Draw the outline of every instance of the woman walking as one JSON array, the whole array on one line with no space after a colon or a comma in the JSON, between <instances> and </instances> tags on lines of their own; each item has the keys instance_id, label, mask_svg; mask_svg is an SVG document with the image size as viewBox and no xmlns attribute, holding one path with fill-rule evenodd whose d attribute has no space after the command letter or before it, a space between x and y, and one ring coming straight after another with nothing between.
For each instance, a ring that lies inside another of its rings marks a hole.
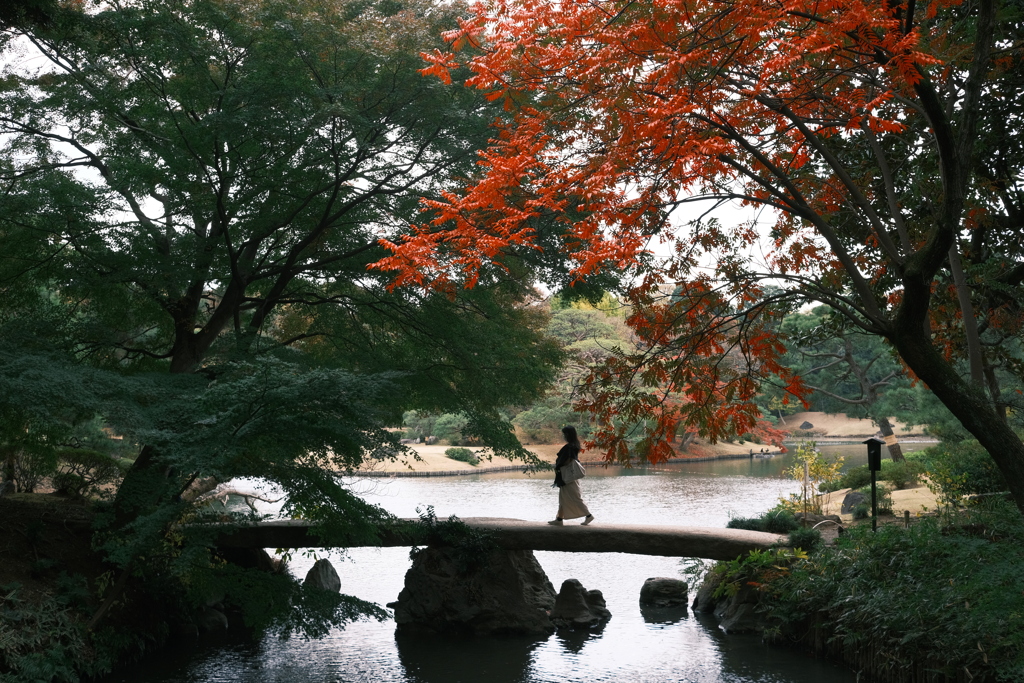
<instances>
[{"instance_id":1,"label":"woman walking","mask_svg":"<svg viewBox=\"0 0 1024 683\"><path fill-rule=\"evenodd\" d=\"M552 525L563 525L563 520L585 517L581 525L588 525L593 521L594 517L589 511L582 499L579 479L567 483L562 479L561 469L574 460L578 460L581 447L576 430L573 426L566 426L561 429L567 443L558 452L555 464L555 479L554 484L559 490L559 506L556 518L548 523Z\"/></svg>"}]
</instances>

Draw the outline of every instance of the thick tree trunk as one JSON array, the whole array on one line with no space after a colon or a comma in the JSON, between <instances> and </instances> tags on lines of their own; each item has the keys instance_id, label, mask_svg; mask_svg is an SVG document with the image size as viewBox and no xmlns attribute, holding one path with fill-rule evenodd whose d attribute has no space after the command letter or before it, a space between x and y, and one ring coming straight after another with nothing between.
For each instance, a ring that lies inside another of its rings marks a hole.
<instances>
[{"instance_id":1,"label":"thick tree trunk","mask_svg":"<svg viewBox=\"0 0 1024 683\"><path fill-rule=\"evenodd\" d=\"M9 483L10 489L10 493L18 493L18 483L16 477L16 463L17 451L12 448L7 450L3 460L3 480Z\"/></svg>"},{"instance_id":2,"label":"thick tree trunk","mask_svg":"<svg viewBox=\"0 0 1024 683\"><path fill-rule=\"evenodd\" d=\"M891 424L888 419L884 417L880 417L875 420L883 437L886 441L888 445L887 447L890 454L891 459L896 462L900 462L905 461L901 446L895 437ZM889 438L892 437L891 444Z\"/></svg>"},{"instance_id":3,"label":"thick tree trunk","mask_svg":"<svg viewBox=\"0 0 1024 683\"><path fill-rule=\"evenodd\" d=\"M159 465L155 449L148 445L143 447L135 461L126 473L124 478L115 495L114 502L115 517L118 524L123 525L132 521L140 515L144 514L163 502L170 501L175 493L166 468Z\"/></svg>"},{"instance_id":4,"label":"thick tree trunk","mask_svg":"<svg viewBox=\"0 0 1024 683\"><path fill-rule=\"evenodd\" d=\"M983 393L974 390L957 373L932 344L930 339L925 339L920 332L921 327L917 319L903 319L904 324L895 326L891 339L906 364L928 387L990 454L1006 480L1011 494L1018 508L1024 513L1024 442L998 414Z\"/></svg>"},{"instance_id":5,"label":"thick tree trunk","mask_svg":"<svg viewBox=\"0 0 1024 683\"><path fill-rule=\"evenodd\" d=\"M115 515L119 524L125 524L156 506L172 500L181 493L175 485L176 479L170 469L160 464L158 455L152 446L144 445L139 455L127 472L115 496L114 503ZM200 365L207 347L198 335L192 332L190 318L180 317L175 321L176 335L170 367L171 374L191 374Z\"/></svg>"}]
</instances>

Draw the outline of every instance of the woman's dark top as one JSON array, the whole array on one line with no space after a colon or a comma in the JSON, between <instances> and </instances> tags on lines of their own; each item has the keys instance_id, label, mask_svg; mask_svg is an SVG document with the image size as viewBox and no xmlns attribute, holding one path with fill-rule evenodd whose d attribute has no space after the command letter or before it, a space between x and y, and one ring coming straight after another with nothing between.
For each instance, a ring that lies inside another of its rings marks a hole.
<instances>
[{"instance_id":1,"label":"woman's dark top","mask_svg":"<svg viewBox=\"0 0 1024 683\"><path fill-rule=\"evenodd\" d=\"M566 485L561 476L560 472L560 468L566 465L572 460L578 460L580 449L572 445L567 443L560 450L557 455L555 466L556 473L554 482L557 487L561 487Z\"/></svg>"}]
</instances>

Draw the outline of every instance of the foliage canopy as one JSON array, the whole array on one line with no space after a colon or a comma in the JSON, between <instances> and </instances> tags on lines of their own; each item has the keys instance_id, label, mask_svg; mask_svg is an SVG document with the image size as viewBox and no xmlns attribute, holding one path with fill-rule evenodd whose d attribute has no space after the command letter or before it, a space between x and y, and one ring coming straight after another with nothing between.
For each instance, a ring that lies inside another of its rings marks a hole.
<instances>
[{"instance_id":1,"label":"foliage canopy","mask_svg":"<svg viewBox=\"0 0 1024 683\"><path fill-rule=\"evenodd\" d=\"M0 351L0 417L4 452L22 454L32 433L57 448L76 425L97 418L140 450L117 493L104 547L126 575L142 575L141 559L172 574L213 569L204 549L168 532L176 522L193 514L195 497L218 481L244 476L265 478L288 493L286 512L318 521L325 542L339 534L370 536L387 515L345 490L336 476L374 458L394 458L402 449L390 427L401 424L402 411L414 408L466 415L465 429L504 454L527 457L498 409L509 403L527 403L549 383L562 351L541 335L545 319L532 303L532 270L550 266L526 260L487 273L474 291L426 292L389 288L390 276L366 267L386 255L378 240L399 238L418 215L424 198L437 200L470 172L499 109L476 93L418 76L421 51L437 48L464 7L419 1L112 0L63 9L51 23L5 23L0 40L5 56L0 91ZM334 605L346 615L362 608L351 602ZM288 623L316 625L322 614Z\"/></svg>"},{"instance_id":2,"label":"foliage canopy","mask_svg":"<svg viewBox=\"0 0 1024 683\"><path fill-rule=\"evenodd\" d=\"M762 0L680 0L662 3L570 1L551 5L522 0L475 5L474 16L448 35L452 48L429 54L427 71L447 83L465 66L474 72L465 83L504 103L511 116L480 160L482 172L470 186L433 204L437 217L397 243L379 266L397 272L398 281L437 286L474 282L476 270L501 257L501 249L536 243L532 226L542 215L555 214L574 241L566 253L579 276L609 268L634 273L632 324L643 349L612 360L595 376L602 398L588 405L604 428L594 439L613 457L623 456L629 423L650 419L652 436L638 451L656 460L669 453L658 445L683 422L711 436L749 431L758 415L753 399L760 381L773 377L794 397L803 396L803 384L780 364L779 316L796 303L820 301L866 332L887 339L907 366L996 457L1019 506L1024 510L1024 445L1012 430L996 368L1020 374L1022 173L1020 110L1024 56L1021 5L1013 0L955 0L919 5L879 1L776 4ZM715 207L734 202L770 219L730 222L706 212L682 228L671 214L700 200ZM656 242L668 243L672 256L663 265L651 256Z\"/></svg>"}]
</instances>

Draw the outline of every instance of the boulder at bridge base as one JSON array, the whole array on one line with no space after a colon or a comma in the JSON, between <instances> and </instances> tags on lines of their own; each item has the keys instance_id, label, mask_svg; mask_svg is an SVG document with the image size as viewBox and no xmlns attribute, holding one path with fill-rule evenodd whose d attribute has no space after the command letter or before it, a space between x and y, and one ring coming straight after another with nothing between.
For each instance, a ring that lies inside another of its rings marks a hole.
<instances>
[{"instance_id":1,"label":"boulder at bridge base","mask_svg":"<svg viewBox=\"0 0 1024 683\"><path fill-rule=\"evenodd\" d=\"M532 552L527 550L496 550L484 561L468 568L456 549L444 547L429 547L418 552L405 578L405 585L396 602L391 603L399 633L430 633L463 632L480 635L497 634L517 634L546 635L556 630L547 613L555 606L555 591Z\"/></svg>"}]
</instances>

